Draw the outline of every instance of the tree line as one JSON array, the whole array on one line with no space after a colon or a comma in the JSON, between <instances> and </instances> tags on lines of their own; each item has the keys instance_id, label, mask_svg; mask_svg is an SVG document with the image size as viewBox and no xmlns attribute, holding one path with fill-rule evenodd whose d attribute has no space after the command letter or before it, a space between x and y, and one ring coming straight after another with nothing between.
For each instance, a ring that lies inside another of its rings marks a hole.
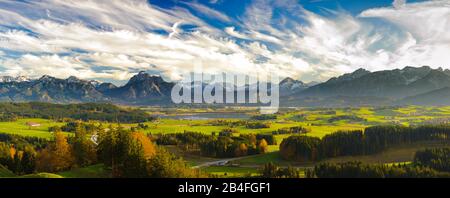
<instances>
[{"instance_id":1,"label":"tree line","mask_svg":"<svg viewBox=\"0 0 450 198\"><path fill-rule=\"evenodd\" d=\"M269 140L273 145L276 141L273 135L240 134L239 136L234 136L231 134L220 134L219 136L213 135L209 135L197 132L192 132L186 131L183 133L153 135L152 137L158 145L175 145L181 147L187 152L198 152L204 156L220 158L231 157L235 157L249 155L253 155L267 152L269 144L267 140Z\"/></svg>"},{"instance_id":2,"label":"tree line","mask_svg":"<svg viewBox=\"0 0 450 198\"><path fill-rule=\"evenodd\" d=\"M450 133L450 126L446 125L439 125L433 126L428 126L411 127L399 126L375 126L366 128L364 132L360 130L354 131L340 131L325 136L321 139L315 137L301 136L292 136L283 140L280 146L280 152L283 158L290 160L301 161L316 161L322 159L340 156L359 155L367 155L377 153L391 146L416 142L436 140L441 141L448 141Z\"/></svg>"},{"instance_id":3,"label":"tree line","mask_svg":"<svg viewBox=\"0 0 450 198\"><path fill-rule=\"evenodd\" d=\"M416 152L414 159L414 163L419 166L425 167L429 167L439 171L448 172L450 172L450 148L437 148L435 149L427 149L420 151Z\"/></svg>"},{"instance_id":4,"label":"tree line","mask_svg":"<svg viewBox=\"0 0 450 198\"><path fill-rule=\"evenodd\" d=\"M140 123L154 120L155 118L144 111L136 109L129 109L121 108L112 104L102 103L65 104L56 104L37 102L31 102L27 103L0 103L0 112L2 112L0 116L0 121L14 121L20 118L38 118L60 120L67 118L86 121L92 120L127 123Z\"/></svg>"},{"instance_id":5,"label":"tree line","mask_svg":"<svg viewBox=\"0 0 450 198\"><path fill-rule=\"evenodd\" d=\"M302 176L302 172L298 168L294 168L290 166L286 167L287 168L280 167L271 162L267 163L259 170L260 177L265 178L301 178Z\"/></svg>"},{"instance_id":6,"label":"tree line","mask_svg":"<svg viewBox=\"0 0 450 198\"><path fill-rule=\"evenodd\" d=\"M414 161L410 164L396 164L392 165L378 164L364 164L360 162L350 162L333 164L331 163L322 163L315 166L313 170L306 170L306 177L331 178L418 178L441 177L450 178L450 148L435 148L433 149L426 149L415 152Z\"/></svg>"},{"instance_id":7,"label":"tree line","mask_svg":"<svg viewBox=\"0 0 450 198\"><path fill-rule=\"evenodd\" d=\"M315 166L313 170L307 170L305 173L306 177L313 178L315 177L320 178L424 178L445 177L449 177L450 174L446 173L441 173L431 168L427 167L414 166L403 164L395 165L373 164L364 164L360 162L346 162L344 163L339 163L335 164L329 163L322 163Z\"/></svg>"},{"instance_id":8,"label":"tree line","mask_svg":"<svg viewBox=\"0 0 450 198\"><path fill-rule=\"evenodd\" d=\"M51 132L55 132L60 131L74 133L81 128L88 133L92 134L93 133L103 128L103 124L102 123L98 124L91 123L87 123L80 121L70 121L65 124L61 126L52 126L48 128L48 131Z\"/></svg>"}]
</instances>

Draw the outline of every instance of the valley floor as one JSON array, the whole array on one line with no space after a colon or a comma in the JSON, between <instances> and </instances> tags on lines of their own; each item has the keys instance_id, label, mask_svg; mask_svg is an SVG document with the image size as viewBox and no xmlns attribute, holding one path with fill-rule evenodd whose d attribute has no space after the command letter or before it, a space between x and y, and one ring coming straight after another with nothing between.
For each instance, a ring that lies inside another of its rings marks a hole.
<instances>
[{"instance_id":1,"label":"valley floor","mask_svg":"<svg viewBox=\"0 0 450 198\"><path fill-rule=\"evenodd\" d=\"M238 133L233 136L238 136L242 134L274 134L277 144L268 146L268 153L241 157L220 159L201 156L197 153L186 152L175 146L164 146L169 152L181 157L185 160L190 167L221 177L243 177L255 175L264 164L271 162L281 167L291 166L302 170L313 167L316 163L299 163L283 160L279 153L279 145L283 140L294 134L279 134L278 131L299 126L309 130L305 135L319 138L338 131L362 130L367 127L377 125L394 125L413 126L425 124L435 124L450 123L450 107L402 106L404 107L372 107L350 108L289 108L281 109L275 119L257 120L257 122L264 123L269 127L259 128L250 128L240 124L232 128ZM144 133L152 135L182 133L188 131L216 135L230 126L214 124L214 121L220 120L228 122L233 122L252 119L257 113L253 108L195 109L174 108L170 109L148 107L143 109L150 114L159 116L158 120L142 123L146 128L141 129ZM416 151L427 148L450 147L449 143L435 142L424 142L392 147L378 154L363 156L351 156L331 158L324 161L334 163L352 161L359 161L369 164L380 164L411 163ZM64 126L68 122L61 122L48 119L28 118L21 118L15 121L0 122L0 133L49 139L54 136L48 129L53 126ZM112 176L109 169L100 164L52 174L35 174L22 177L104 178ZM15 176L10 172L0 168L0 177L10 177ZM120 124L123 128L129 129L136 127L138 123L131 124ZM116 123L111 123L95 121L88 121L92 124L117 125ZM67 136L73 136L71 132L63 132ZM38 126L29 126L33 122Z\"/></svg>"}]
</instances>

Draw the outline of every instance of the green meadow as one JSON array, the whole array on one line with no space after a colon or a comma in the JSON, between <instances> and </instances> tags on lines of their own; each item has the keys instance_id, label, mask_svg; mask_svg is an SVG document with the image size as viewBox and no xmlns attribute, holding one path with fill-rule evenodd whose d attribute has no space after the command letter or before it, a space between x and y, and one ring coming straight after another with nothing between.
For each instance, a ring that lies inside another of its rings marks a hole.
<instances>
[{"instance_id":1,"label":"green meadow","mask_svg":"<svg viewBox=\"0 0 450 198\"><path fill-rule=\"evenodd\" d=\"M433 124L448 121L450 114L450 107L436 107L406 106L402 107L372 107L350 108L291 108L281 109L274 120L261 120L256 122L268 123L269 128L251 129L240 125L232 128L240 134L271 134L275 131L286 128L300 126L308 130L307 136L320 137L339 131L362 130L368 126L394 124L408 126L429 123ZM163 117L151 122L143 123L149 127L141 130L148 134L181 133L185 131L199 132L207 134L217 133L230 127L226 126L214 126L211 122L215 120L238 121L244 118L220 118L221 114L230 113L244 114L248 117L257 114L257 109L241 107L243 108L209 109L173 108L164 110L157 108L144 108L150 115L164 115ZM292 166L300 168L309 168L315 164L297 164L283 160L278 153L280 143L292 134L275 135L278 145L270 145L266 154L247 157L245 159L231 160L233 166L211 166L201 167L202 171L218 177L239 177L257 174L259 168L268 162L272 162L280 166ZM353 156L328 159L329 162L339 162L357 160L367 163L407 163L411 161L414 152L420 149L447 146L436 143L424 143L404 147L392 148L382 153L371 156ZM44 119L19 119L13 122L0 122L0 133L13 134L43 138L50 138L54 135L47 130L53 126L62 126L67 123ZM28 175L23 177L80 178L93 177L101 178L110 177L110 171L101 164L54 174L40 174ZM207 158L185 153L179 149L168 147L169 151L183 157L190 166L197 166L205 163L217 161L221 159ZM0 177L13 177L14 175L0 168ZM206 113L210 114L216 112L215 118L203 119L202 115ZM126 128L136 127L138 123L132 124L119 124ZM29 123L38 123L40 126L29 126ZM108 125L117 125L117 123L101 123ZM180 118L179 115L186 115L186 118ZM101 122L92 121L96 124Z\"/></svg>"},{"instance_id":2,"label":"green meadow","mask_svg":"<svg viewBox=\"0 0 450 198\"><path fill-rule=\"evenodd\" d=\"M255 129L250 129L243 126L234 127L240 134L245 134L252 133L256 134L261 133L270 133L279 129L300 126L307 127L310 131L307 135L312 136L319 137L341 130L360 130L372 125L393 124L399 124L407 126L435 120L440 118L445 119L450 115L450 107L432 107L409 106L405 107L396 107L376 108L372 107L352 108L328 109L300 108L293 110L282 110L277 116L277 120L260 121L271 124L269 128ZM181 133L185 131L199 132L209 134L220 131L230 127L224 126L214 126L209 123L215 119L201 119L203 120L186 119L162 118L155 121L144 123L150 127L143 132L155 134L166 133ZM50 126L61 126L66 123L45 119L20 119L14 122L0 122L0 133L16 134L26 136L31 136L45 138L49 138L53 135L47 131ZM221 120L236 121L240 119L234 118L216 118ZM195 114L201 117L205 111L196 110ZM121 124L124 128L136 126L136 124ZM34 127L26 125L29 123L37 123L41 126ZM348 119L344 116L351 116L363 120ZM243 110L242 114L255 114ZM150 114L155 114L160 112L149 111ZM179 112L183 112L187 110L180 109ZM281 140L285 137L280 134Z\"/></svg>"},{"instance_id":3,"label":"green meadow","mask_svg":"<svg viewBox=\"0 0 450 198\"><path fill-rule=\"evenodd\" d=\"M0 122L0 133L12 134L16 134L18 135L35 137L44 138L51 138L52 134L48 131L48 128L52 126L60 126L64 125L64 123L52 121L53 120L41 119L20 119L14 122ZM40 125L41 126L30 126L26 124L28 123L36 123ZM69 132L65 134L69 135Z\"/></svg>"}]
</instances>

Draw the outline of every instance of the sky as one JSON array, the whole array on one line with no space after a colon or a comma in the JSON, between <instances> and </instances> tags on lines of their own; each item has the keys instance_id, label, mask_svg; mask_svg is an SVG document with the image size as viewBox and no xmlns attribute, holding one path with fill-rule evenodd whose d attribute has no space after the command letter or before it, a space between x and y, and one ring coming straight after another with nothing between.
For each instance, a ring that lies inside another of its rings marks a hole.
<instances>
[{"instance_id":1,"label":"sky","mask_svg":"<svg viewBox=\"0 0 450 198\"><path fill-rule=\"evenodd\" d=\"M305 82L321 81L362 68L372 71L427 65L436 68L450 68L450 0L258 0L58 0L0 0L0 75L39 77L43 75L49 75L61 78L72 76L121 84L140 71L161 75L166 80L179 80L183 73L201 68L206 73L225 72L250 75L275 73L283 77L291 77Z\"/></svg>"}]
</instances>

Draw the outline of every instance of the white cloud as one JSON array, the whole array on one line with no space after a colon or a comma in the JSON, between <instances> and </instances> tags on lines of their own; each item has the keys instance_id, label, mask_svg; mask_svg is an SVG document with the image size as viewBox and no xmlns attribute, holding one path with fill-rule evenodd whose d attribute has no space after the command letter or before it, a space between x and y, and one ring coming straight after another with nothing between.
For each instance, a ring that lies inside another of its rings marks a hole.
<instances>
[{"instance_id":1,"label":"white cloud","mask_svg":"<svg viewBox=\"0 0 450 198\"><path fill-rule=\"evenodd\" d=\"M409 42L405 45L408 47L399 47L395 58L388 64L393 65L429 65L435 67L441 66L446 68L450 68L450 65L445 54L450 54L450 34L448 34L448 30L450 30L450 1L446 0L435 0L426 2L406 4L400 9L384 8L367 10L360 14L361 17L367 17L380 18L388 21L398 26L409 35Z\"/></svg>"},{"instance_id":2,"label":"white cloud","mask_svg":"<svg viewBox=\"0 0 450 198\"><path fill-rule=\"evenodd\" d=\"M405 0L394 0L393 4L392 2L394 8L399 9L403 7L403 5L404 7L407 1Z\"/></svg>"},{"instance_id":3,"label":"white cloud","mask_svg":"<svg viewBox=\"0 0 450 198\"><path fill-rule=\"evenodd\" d=\"M242 39L250 39L250 37L241 33L236 31L235 28L236 27L226 27L225 30L226 33L233 37L234 37Z\"/></svg>"},{"instance_id":4,"label":"white cloud","mask_svg":"<svg viewBox=\"0 0 450 198\"><path fill-rule=\"evenodd\" d=\"M83 62L79 60L79 57L71 57L67 56L63 57L57 55L53 55L37 56L29 54L24 54L21 58L17 59L10 59L4 60L0 59L0 64L6 68L5 74L11 76L19 76L23 75L28 76L34 78L38 78L44 75L49 75L56 76L62 78L67 78L71 76L76 76L80 78L87 79L108 79L125 80L132 76L120 69L114 70L110 70L106 72L99 72L93 71L90 67L86 66Z\"/></svg>"},{"instance_id":5,"label":"white cloud","mask_svg":"<svg viewBox=\"0 0 450 198\"><path fill-rule=\"evenodd\" d=\"M222 13L197 3L186 4L205 15L225 23L227 27L223 29L217 28L181 7L166 9L147 4L145 0L117 1L74 1L49 0L26 2L0 1L0 25L14 26L18 29L0 28L0 49L18 52L18 57L5 57L0 60L0 66L6 74L39 76L45 74L50 74L58 77L77 76L83 78L99 78L117 80L125 80L140 70L154 70L171 79L177 79L180 73L193 70L201 64L207 72L221 72L225 71L249 74L262 73L277 73L281 76L291 76L305 81L322 80L363 67L372 70L390 69L407 65L428 65L450 68L445 58L450 52L450 35L445 31L450 29L450 2L442 0L419 3L404 4L399 1L394 2L396 9L391 7L366 10L357 17L344 13L336 12L333 17L326 17L315 14L304 9L293 1L267 1L257 0L246 8L245 14L237 22ZM384 19L374 22L368 17ZM283 10L275 16L274 9ZM190 26L189 30L183 30L184 26Z\"/></svg>"}]
</instances>

